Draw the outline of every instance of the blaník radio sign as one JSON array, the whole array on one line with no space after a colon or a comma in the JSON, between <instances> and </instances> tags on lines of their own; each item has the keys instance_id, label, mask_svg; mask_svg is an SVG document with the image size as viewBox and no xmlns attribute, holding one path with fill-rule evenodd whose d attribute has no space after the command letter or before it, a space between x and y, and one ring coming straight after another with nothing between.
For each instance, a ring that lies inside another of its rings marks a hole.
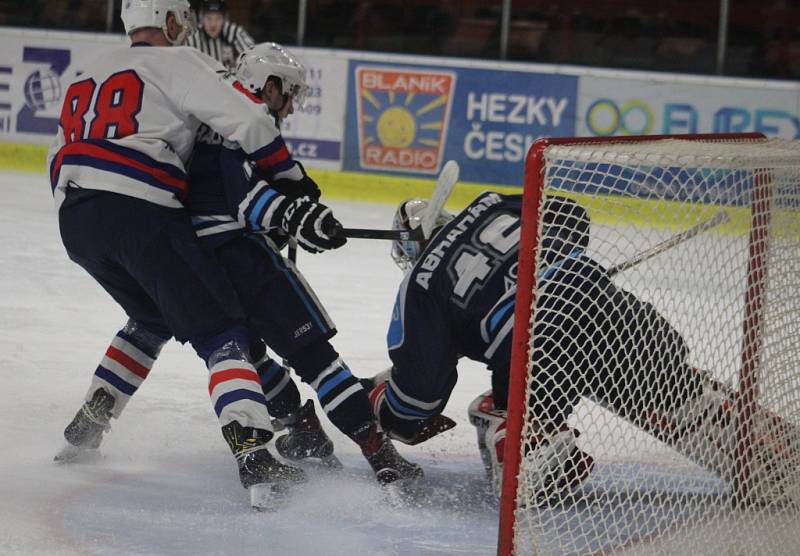
<instances>
[{"instance_id":1,"label":"blan\u00edk radio sign","mask_svg":"<svg viewBox=\"0 0 800 556\"><path fill-rule=\"evenodd\" d=\"M357 115L359 161L362 169L397 171L434 174L439 171L442 161L456 78L453 72L411 69L392 67L356 66L355 71L355 100Z\"/></svg>"}]
</instances>

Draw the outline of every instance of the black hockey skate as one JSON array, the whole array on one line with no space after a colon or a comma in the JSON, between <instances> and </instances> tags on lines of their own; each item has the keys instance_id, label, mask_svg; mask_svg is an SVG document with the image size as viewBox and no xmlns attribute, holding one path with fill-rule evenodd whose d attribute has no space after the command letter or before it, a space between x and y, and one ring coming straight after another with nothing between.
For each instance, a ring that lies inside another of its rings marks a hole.
<instances>
[{"instance_id":1,"label":"black hockey skate","mask_svg":"<svg viewBox=\"0 0 800 556\"><path fill-rule=\"evenodd\" d=\"M422 468L418 465L407 461L399 454L389 438L372 423L366 435L359 435L352 437L359 446L374 472L377 480L380 484L385 485L399 482L405 484L409 484L419 479L423 476Z\"/></svg>"},{"instance_id":2,"label":"black hockey skate","mask_svg":"<svg viewBox=\"0 0 800 556\"><path fill-rule=\"evenodd\" d=\"M91 400L84 403L73 419L66 427L64 434L67 444L53 459L62 463L74 460L90 450L96 450L101 444L103 433L110 429L109 423L112 416L111 412L115 403L114 397L104 389L100 388L93 393Z\"/></svg>"},{"instance_id":3,"label":"black hockey skate","mask_svg":"<svg viewBox=\"0 0 800 556\"><path fill-rule=\"evenodd\" d=\"M236 420L222 427L223 435L237 461L240 480L244 488L249 489L252 507L259 510L272 510L285 499L291 486L305 481L305 473L300 469L280 462L267 450L267 442L273 437L271 432L250 427L242 427Z\"/></svg>"},{"instance_id":4,"label":"black hockey skate","mask_svg":"<svg viewBox=\"0 0 800 556\"><path fill-rule=\"evenodd\" d=\"M334 448L333 442L324 431L316 414L313 400L309 399L292 417L282 420L289 432L285 435L277 438L275 442L277 451L282 457L294 461L299 461L311 458L318 459L321 464L334 469L339 469L343 467L338 458L333 454Z\"/></svg>"}]
</instances>

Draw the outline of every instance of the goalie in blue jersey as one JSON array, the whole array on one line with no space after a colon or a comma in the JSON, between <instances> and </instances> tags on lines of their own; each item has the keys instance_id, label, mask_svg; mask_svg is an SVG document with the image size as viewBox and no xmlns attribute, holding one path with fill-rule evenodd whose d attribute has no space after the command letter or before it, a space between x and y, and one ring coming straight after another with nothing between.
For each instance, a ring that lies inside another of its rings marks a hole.
<instances>
[{"instance_id":1,"label":"goalie in blue jersey","mask_svg":"<svg viewBox=\"0 0 800 556\"><path fill-rule=\"evenodd\" d=\"M684 422L706 410L717 408L718 398L702 409L695 402L704 392L702 375L686 363L688 349L683 338L653 306L614 284L607 269L584 253L589 245L590 219L585 209L571 198L549 196L544 205L532 360L536 369L529 402L539 426L526 456L538 465L533 481L544 499L579 485L590 473L594 459L577 446L578 432L566 422L582 395L590 398L668 442L671 428L658 429L648 424L656 416L668 416L671 423ZM492 390L479 395L469 406L470 422L477 427L479 449L496 494L500 489L518 262L522 197L484 193L456 216L440 214L438 228L429 242L395 241L391 256L406 273L397 296L387 337L392 367L375 377L370 397L375 414L390 437L414 445L456 425L441 414L457 381L457 362L462 356L485 364L491 373ZM418 199L403 202L396 213L394 229L416 229L428 202ZM699 440L696 458L701 460L703 444ZM715 469L715 462L700 462Z\"/></svg>"}]
</instances>

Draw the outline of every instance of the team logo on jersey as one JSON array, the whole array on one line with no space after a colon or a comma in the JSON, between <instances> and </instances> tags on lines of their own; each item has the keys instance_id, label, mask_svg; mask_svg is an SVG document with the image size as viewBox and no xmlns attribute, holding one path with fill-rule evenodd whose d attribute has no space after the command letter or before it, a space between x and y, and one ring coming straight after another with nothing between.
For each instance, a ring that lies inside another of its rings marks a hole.
<instances>
[{"instance_id":1,"label":"team logo on jersey","mask_svg":"<svg viewBox=\"0 0 800 556\"><path fill-rule=\"evenodd\" d=\"M361 167L369 169L409 171L434 174L438 173L444 148L456 76L450 72L361 66L356 69L356 101L358 117L359 153Z\"/></svg>"}]
</instances>

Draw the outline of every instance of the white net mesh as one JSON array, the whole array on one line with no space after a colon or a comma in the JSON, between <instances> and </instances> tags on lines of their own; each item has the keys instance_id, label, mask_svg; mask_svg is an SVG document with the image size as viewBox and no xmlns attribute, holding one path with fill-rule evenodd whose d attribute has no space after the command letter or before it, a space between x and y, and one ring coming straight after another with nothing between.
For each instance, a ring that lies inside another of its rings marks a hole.
<instances>
[{"instance_id":1,"label":"white net mesh","mask_svg":"<svg viewBox=\"0 0 800 556\"><path fill-rule=\"evenodd\" d=\"M650 142L550 146L545 152L543 203L537 224L536 281L527 377L514 540L515 554L800 554L800 252L800 147L794 142L777 140L736 144L669 140ZM618 273L607 270L685 231L676 244ZM582 218L571 203L551 200L562 195L575 200L587 210L591 223L588 248L581 250Z\"/></svg>"}]
</instances>

